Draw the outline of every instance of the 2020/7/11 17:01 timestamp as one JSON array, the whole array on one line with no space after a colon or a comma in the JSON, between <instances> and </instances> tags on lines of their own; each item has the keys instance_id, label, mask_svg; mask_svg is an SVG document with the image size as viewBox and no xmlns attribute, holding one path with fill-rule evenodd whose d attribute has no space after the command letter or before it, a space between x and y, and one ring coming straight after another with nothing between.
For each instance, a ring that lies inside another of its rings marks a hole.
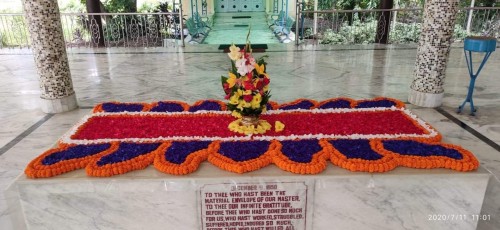
<instances>
[{"instance_id":1,"label":"2020/7/11 17:01 timestamp","mask_svg":"<svg viewBox=\"0 0 500 230\"><path fill-rule=\"evenodd\" d=\"M431 221L459 221L463 220L463 221L467 220L478 221L487 221L491 220L491 215L489 214L482 214L484 215L478 214L429 214L428 216L428 220Z\"/></svg>"}]
</instances>

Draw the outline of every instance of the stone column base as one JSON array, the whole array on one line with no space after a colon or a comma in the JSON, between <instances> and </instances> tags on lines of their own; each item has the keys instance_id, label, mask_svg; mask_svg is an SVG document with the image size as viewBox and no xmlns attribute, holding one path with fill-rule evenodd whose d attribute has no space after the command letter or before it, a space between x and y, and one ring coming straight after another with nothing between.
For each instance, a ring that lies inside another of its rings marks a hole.
<instances>
[{"instance_id":1,"label":"stone column base","mask_svg":"<svg viewBox=\"0 0 500 230\"><path fill-rule=\"evenodd\" d=\"M41 99L41 108L43 112L48 113L59 113L69 111L77 108L78 107L77 103L76 94L73 93L72 95L63 98L57 99Z\"/></svg>"},{"instance_id":2,"label":"stone column base","mask_svg":"<svg viewBox=\"0 0 500 230\"><path fill-rule=\"evenodd\" d=\"M423 107L431 107L429 108L439 107L442 103L444 93L437 94L420 92L413 89L410 89L409 94L408 101L412 104Z\"/></svg>"}]
</instances>

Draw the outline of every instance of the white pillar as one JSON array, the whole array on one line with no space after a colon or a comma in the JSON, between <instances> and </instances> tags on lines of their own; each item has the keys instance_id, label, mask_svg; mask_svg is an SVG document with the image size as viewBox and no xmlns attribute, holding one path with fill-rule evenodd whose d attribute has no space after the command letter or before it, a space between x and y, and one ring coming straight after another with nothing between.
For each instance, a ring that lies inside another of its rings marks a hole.
<instances>
[{"instance_id":1,"label":"white pillar","mask_svg":"<svg viewBox=\"0 0 500 230\"><path fill-rule=\"evenodd\" d=\"M32 43L31 46L33 52L38 73L41 93L41 107L44 112L49 113L58 113L68 111L77 108L77 102L72 82L65 46L60 15L57 1L53 0L23 0L24 13L28 24Z\"/></svg>"},{"instance_id":2,"label":"white pillar","mask_svg":"<svg viewBox=\"0 0 500 230\"><path fill-rule=\"evenodd\" d=\"M437 107L441 105L444 93L443 87L447 62L457 14L459 0L429 0L425 2L424 13L424 21L422 26L420 39L418 45L414 79L410 87L409 98L409 102L416 105L426 107Z\"/></svg>"}]
</instances>

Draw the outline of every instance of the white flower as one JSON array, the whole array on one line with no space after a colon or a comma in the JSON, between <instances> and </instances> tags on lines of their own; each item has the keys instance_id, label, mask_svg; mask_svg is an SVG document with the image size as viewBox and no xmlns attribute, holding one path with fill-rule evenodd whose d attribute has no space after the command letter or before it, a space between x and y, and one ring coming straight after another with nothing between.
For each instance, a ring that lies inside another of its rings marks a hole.
<instances>
[{"instance_id":1,"label":"white flower","mask_svg":"<svg viewBox=\"0 0 500 230\"><path fill-rule=\"evenodd\" d=\"M241 58L242 55L240 51L240 48L235 46L233 43L229 48L230 49L230 53L229 51L228 56L229 56L231 60L235 61Z\"/></svg>"},{"instance_id":2,"label":"white flower","mask_svg":"<svg viewBox=\"0 0 500 230\"><path fill-rule=\"evenodd\" d=\"M237 60L236 59L235 65L237 68L237 72L242 76L246 75L249 71L251 71L246 64L246 59L242 58Z\"/></svg>"},{"instance_id":3,"label":"white flower","mask_svg":"<svg viewBox=\"0 0 500 230\"><path fill-rule=\"evenodd\" d=\"M254 64L255 64L255 60L254 58L250 56L248 60L244 58L239 59L235 62L235 66L236 66L238 70L236 71L242 76L243 76L252 71L255 69ZM249 62L249 63L247 66L246 63Z\"/></svg>"}]
</instances>

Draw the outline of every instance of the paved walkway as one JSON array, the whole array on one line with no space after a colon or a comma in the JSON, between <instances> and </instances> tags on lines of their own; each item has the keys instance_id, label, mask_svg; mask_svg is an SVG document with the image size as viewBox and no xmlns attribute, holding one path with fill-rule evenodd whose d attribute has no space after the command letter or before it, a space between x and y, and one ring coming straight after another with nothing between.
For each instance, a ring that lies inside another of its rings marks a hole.
<instances>
[{"instance_id":1,"label":"paved walkway","mask_svg":"<svg viewBox=\"0 0 500 230\"><path fill-rule=\"evenodd\" d=\"M205 44L229 44L233 43L238 44L242 44L246 42L246 38L249 28L251 28L250 40L252 44L261 44L280 43L268 26L265 12L240 12L238 13L216 13L214 17L214 23L210 32L203 42ZM234 17L241 17L239 18L232 18ZM247 16L249 17L242 17Z\"/></svg>"}]
</instances>

